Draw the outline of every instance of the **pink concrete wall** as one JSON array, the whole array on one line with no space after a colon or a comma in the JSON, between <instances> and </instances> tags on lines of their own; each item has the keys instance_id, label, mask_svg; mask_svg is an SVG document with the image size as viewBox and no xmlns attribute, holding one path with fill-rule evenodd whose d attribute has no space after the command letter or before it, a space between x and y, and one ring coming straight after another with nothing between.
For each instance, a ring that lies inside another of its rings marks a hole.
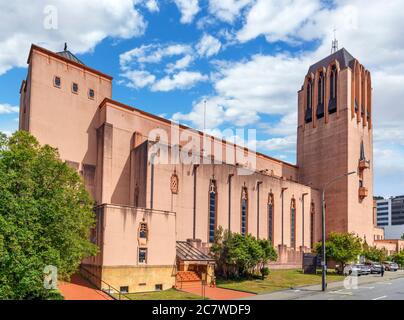
<instances>
[{"instance_id":1,"label":"pink concrete wall","mask_svg":"<svg viewBox=\"0 0 404 320\"><path fill-rule=\"evenodd\" d=\"M29 117L29 131L43 144L48 144L58 148L62 159L76 162L96 165L96 130L98 123L98 106L104 98L112 96L112 81L92 73L83 68L79 68L33 49L30 62L31 75L27 89L30 96L29 105L30 112ZM60 88L53 87L54 76L60 76L62 83ZM71 87L73 82L77 83L79 87L79 94L74 94ZM88 88L95 90L95 96L94 100L88 98Z\"/></svg>"},{"instance_id":2,"label":"pink concrete wall","mask_svg":"<svg viewBox=\"0 0 404 320\"><path fill-rule=\"evenodd\" d=\"M144 221L148 224L149 234L147 244L140 246L148 248L148 254L147 265L174 265L175 261L175 214L171 212L147 211L140 209L125 207L113 206L107 205L104 210L103 260L103 266L143 266L138 261L138 250L139 246L138 239L138 233L139 223Z\"/></svg>"}]
</instances>

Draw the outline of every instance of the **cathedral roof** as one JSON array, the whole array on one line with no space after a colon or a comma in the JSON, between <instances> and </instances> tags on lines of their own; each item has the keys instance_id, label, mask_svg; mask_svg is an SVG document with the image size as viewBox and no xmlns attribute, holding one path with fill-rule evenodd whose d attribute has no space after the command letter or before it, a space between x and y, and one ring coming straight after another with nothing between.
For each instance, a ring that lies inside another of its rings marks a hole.
<instances>
[{"instance_id":1,"label":"cathedral roof","mask_svg":"<svg viewBox=\"0 0 404 320\"><path fill-rule=\"evenodd\" d=\"M57 52L56 54L62 57L77 63L84 65L84 63L80 61L77 57L68 50L65 50L61 52Z\"/></svg>"},{"instance_id":2,"label":"cathedral roof","mask_svg":"<svg viewBox=\"0 0 404 320\"><path fill-rule=\"evenodd\" d=\"M344 69L348 67L352 67L353 61L356 59L344 48L343 48L330 55L316 63L311 66L310 67L308 73L315 73L319 68L323 67L327 68L329 64L335 60L339 62L341 70L342 69Z\"/></svg>"}]
</instances>

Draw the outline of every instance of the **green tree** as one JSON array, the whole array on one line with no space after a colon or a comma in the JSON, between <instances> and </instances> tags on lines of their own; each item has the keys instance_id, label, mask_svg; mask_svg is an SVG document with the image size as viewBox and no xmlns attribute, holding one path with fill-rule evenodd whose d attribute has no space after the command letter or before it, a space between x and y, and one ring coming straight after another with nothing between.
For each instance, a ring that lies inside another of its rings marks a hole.
<instances>
[{"instance_id":1,"label":"green tree","mask_svg":"<svg viewBox=\"0 0 404 320\"><path fill-rule=\"evenodd\" d=\"M392 260L402 267L404 266L404 250L399 251L401 252L396 253L392 256Z\"/></svg>"},{"instance_id":2,"label":"green tree","mask_svg":"<svg viewBox=\"0 0 404 320\"><path fill-rule=\"evenodd\" d=\"M354 261L361 252L362 250L362 240L354 234L350 233L341 233L331 232L326 242L326 254L327 260L332 259L341 265L341 272L347 263ZM320 254L322 253L322 248L321 243L317 243L315 248L317 253Z\"/></svg>"},{"instance_id":3,"label":"green tree","mask_svg":"<svg viewBox=\"0 0 404 320\"><path fill-rule=\"evenodd\" d=\"M387 256L387 251L384 249L379 249L375 246L373 247L368 247L363 250L362 254L367 260L375 262L384 262Z\"/></svg>"},{"instance_id":4,"label":"green tree","mask_svg":"<svg viewBox=\"0 0 404 320\"><path fill-rule=\"evenodd\" d=\"M52 265L58 267L58 276L62 279L67 279L77 270L82 259L97 253L97 247L88 240L90 231L95 224L95 219L93 211L93 202L90 198L79 175L66 164L60 160L57 150L47 145L41 147L36 139L28 133L20 131L9 138L2 134L0 136L0 299L50 299L54 293L44 288L43 284L44 276L43 271L45 266Z\"/></svg>"},{"instance_id":5,"label":"green tree","mask_svg":"<svg viewBox=\"0 0 404 320\"><path fill-rule=\"evenodd\" d=\"M211 249L211 253L216 262L216 273L220 276L228 278L230 276L245 276L253 274L260 270L270 261L277 260L277 253L269 241L265 240L258 240L250 234L245 236L225 230L225 232L221 226L215 231L215 239Z\"/></svg>"},{"instance_id":6,"label":"green tree","mask_svg":"<svg viewBox=\"0 0 404 320\"><path fill-rule=\"evenodd\" d=\"M404 232L403 235L401 237L402 240L404 240Z\"/></svg>"}]
</instances>

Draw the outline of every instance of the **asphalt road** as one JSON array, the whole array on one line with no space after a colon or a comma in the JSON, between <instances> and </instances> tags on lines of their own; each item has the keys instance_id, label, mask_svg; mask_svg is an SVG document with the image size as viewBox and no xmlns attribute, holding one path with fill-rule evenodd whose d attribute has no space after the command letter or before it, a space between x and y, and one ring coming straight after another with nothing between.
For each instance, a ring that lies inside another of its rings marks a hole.
<instances>
[{"instance_id":1,"label":"asphalt road","mask_svg":"<svg viewBox=\"0 0 404 320\"><path fill-rule=\"evenodd\" d=\"M377 275L370 275L358 277L348 277L342 282L330 282L326 292L321 292L321 286L317 285L290 289L263 294L242 299L251 300L404 300L404 270L400 270L396 272L386 272L384 277Z\"/></svg>"},{"instance_id":2,"label":"asphalt road","mask_svg":"<svg viewBox=\"0 0 404 320\"><path fill-rule=\"evenodd\" d=\"M330 290L325 293L312 294L306 295L302 297L297 298L297 300L404 300L404 278L397 279L386 281L382 281L364 285L360 285L355 289L346 289Z\"/></svg>"}]
</instances>

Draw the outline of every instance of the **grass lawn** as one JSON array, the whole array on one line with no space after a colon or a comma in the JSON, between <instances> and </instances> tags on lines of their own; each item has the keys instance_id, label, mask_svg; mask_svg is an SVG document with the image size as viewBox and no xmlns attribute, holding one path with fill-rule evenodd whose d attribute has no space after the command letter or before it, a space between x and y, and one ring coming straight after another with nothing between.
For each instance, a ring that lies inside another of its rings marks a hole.
<instances>
[{"instance_id":1,"label":"grass lawn","mask_svg":"<svg viewBox=\"0 0 404 320\"><path fill-rule=\"evenodd\" d=\"M136 293L126 294L125 296L132 300L202 300L202 297L200 296L185 292L173 289L167 289L169 290L140 293ZM124 300L124 297L121 297L122 300Z\"/></svg>"},{"instance_id":2,"label":"grass lawn","mask_svg":"<svg viewBox=\"0 0 404 320\"><path fill-rule=\"evenodd\" d=\"M217 286L219 287L256 293L263 293L285 289L293 288L303 286L321 284L321 272L316 275L309 274L305 274L300 270L292 269L294 270L271 270L270 275L264 280L257 279L247 280L223 280L217 279ZM327 282L342 281L345 276L338 275L331 271L327 275Z\"/></svg>"}]
</instances>

